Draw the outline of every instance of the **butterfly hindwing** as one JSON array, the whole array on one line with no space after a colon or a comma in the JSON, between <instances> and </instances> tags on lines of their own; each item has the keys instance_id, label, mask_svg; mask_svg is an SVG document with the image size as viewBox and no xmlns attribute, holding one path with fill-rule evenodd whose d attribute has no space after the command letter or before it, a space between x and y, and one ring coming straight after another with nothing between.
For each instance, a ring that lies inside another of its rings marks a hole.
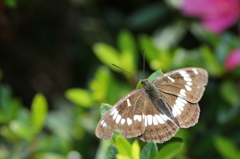
<instances>
[{"instance_id":1,"label":"butterfly hindwing","mask_svg":"<svg viewBox=\"0 0 240 159\"><path fill-rule=\"evenodd\" d=\"M183 128L187 128L194 125L198 122L198 120L200 113L200 109L198 103L191 103L184 99L178 96L173 95L171 94L161 93L161 95L167 105L171 108L171 112L174 119L179 126L179 127Z\"/></svg>"},{"instance_id":2,"label":"butterfly hindwing","mask_svg":"<svg viewBox=\"0 0 240 159\"><path fill-rule=\"evenodd\" d=\"M145 117L144 118L145 130L143 134L139 137L140 139L146 142L153 141L158 142L156 143L161 143L168 140L173 136L175 135L179 128L174 122L173 120L164 114L153 104L151 100L148 96L148 94L145 95L149 98L148 99L144 101L143 113Z\"/></svg>"}]
</instances>

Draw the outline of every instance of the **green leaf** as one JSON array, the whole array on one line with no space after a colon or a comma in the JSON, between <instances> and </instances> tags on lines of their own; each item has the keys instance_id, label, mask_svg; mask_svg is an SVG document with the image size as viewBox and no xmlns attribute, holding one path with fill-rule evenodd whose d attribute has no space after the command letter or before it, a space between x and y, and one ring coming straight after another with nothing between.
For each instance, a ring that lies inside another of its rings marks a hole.
<instances>
[{"instance_id":1,"label":"green leaf","mask_svg":"<svg viewBox=\"0 0 240 159\"><path fill-rule=\"evenodd\" d=\"M40 153L42 152L38 153L35 154L37 155L34 155L34 158L37 159L66 159L66 157L57 153L45 152Z\"/></svg>"},{"instance_id":2,"label":"green leaf","mask_svg":"<svg viewBox=\"0 0 240 159\"><path fill-rule=\"evenodd\" d=\"M29 126L22 122L17 120L13 120L12 122L11 120L9 127L14 134L20 138L25 140L29 142L32 140L33 136L33 134L31 128Z\"/></svg>"},{"instance_id":3,"label":"green leaf","mask_svg":"<svg viewBox=\"0 0 240 159\"><path fill-rule=\"evenodd\" d=\"M111 145L107 148L106 157L106 159L115 159L115 157L117 153L117 151L115 147ZM96 158L99 159L103 159L101 158Z\"/></svg>"},{"instance_id":4,"label":"green leaf","mask_svg":"<svg viewBox=\"0 0 240 159\"><path fill-rule=\"evenodd\" d=\"M5 0L6 5L11 8L13 8L17 6L17 0Z\"/></svg>"},{"instance_id":5,"label":"green leaf","mask_svg":"<svg viewBox=\"0 0 240 159\"><path fill-rule=\"evenodd\" d=\"M132 158L133 159L139 159L140 153L140 147L137 140L135 140L132 144L131 148Z\"/></svg>"},{"instance_id":6,"label":"green leaf","mask_svg":"<svg viewBox=\"0 0 240 159\"><path fill-rule=\"evenodd\" d=\"M159 23L159 20L164 17L165 14L167 14L167 7L161 4L151 4L153 5L148 5L139 10L135 12L131 15L129 17L127 20L128 26L134 29L145 29L149 28L158 23Z\"/></svg>"},{"instance_id":7,"label":"green leaf","mask_svg":"<svg viewBox=\"0 0 240 159\"><path fill-rule=\"evenodd\" d=\"M112 108L112 106L108 104L102 103L104 104L101 104L100 108L101 116L103 117L108 110Z\"/></svg>"},{"instance_id":8,"label":"green leaf","mask_svg":"<svg viewBox=\"0 0 240 159\"><path fill-rule=\"evenodd\" d=\"M237 104L239 101L240 92L238 91L237 84L236 85L233 81L229 81L229 80L227 81L223 81L221 85L220 86L220 92L223 99L224 99L233 106L237 106Z\"/></svg>"},{"instance_id":9,"label":"green leaf","mask_svg":"<svg viewBox=\"0 0 240 159\"><path fill-rule=\"evenodd\" d=\"M163 75L163 72L160 70L158 70L153 73L148 77L148 81L151 82L156 78L159 76Z\"/></svg>"},{"instance_id":10,"label":"green leaf","mask_svg":"<svg viewBox=\"0 0 240 159\"><path fill-rule=\"evenodd\" d=\"M158 70L154 72L148 77L148 81L151 82L156 78L159 76L163 75L163 72L160 70ZM141 84L142 80L140 80L137 85L136 88L141 88L144 86Z\"/></svg>"},{"instance_id":11,"label":"green leaf","mask_svg":"<svg viewBox=\"0 0 240 159\"><path fill-rule=\"evenodd\" d=\"M118 42L119 48L121 51L121 67L132 73L136 73L137 69L136 67L138 64L138 56L135 41L133 35L127 30L122 30L119 35L118 38ZM124 74L128 76L130 75L128 74Z\"/></svg>"},{"instance_id":12,"label":"green leaf","mask_svg":"<svg viewBox=\"0 0 240 159\"><path fill-rule=\"evenodd\" d=\"M237 144L236 146L230 139L223 137L219 136L214 138L214 144L219 153L221 154L223 158L234 159L238 159L239 157L240 152L239 151L237 148Z\"/></svg>"},{"instance_id":13,"label":"green leaf","mask_svg":"<svg viewBox=\"0 0 240 159\"><path fill-rule=\"evenodd\" d=\"M206 46L202 46L200 49L207 68L209 74L213 76L217 76L217 77L222 75L225 71L225 70L224 66L219 63L215 57L212 52L212 50Z\"/></svg>"},{"instance_id":14,"label":"green leaf","mask_svg":"<svg viewBox=\"0 0 240 159\"><path fill-rule=\"evenodd\" d=\"M114 87L114 85L112 86L113 81L114 83L114 79L112 77L108 68L104 66L105 67L99 67L94 76L93 80L91 80L89 84L92 92L91 97L93 99L99 102L108 101L106 98L108 97L109 89L110 88Z\"/></svg>"},{"instance_id":15,"label":"green leaf","mask_svg":"<svg viewBox=\"0 0 240 159\"><path fill-rule=\"evenodd\" d=\"M172 140L168 143L167 143L164 145L163 146L160 150L156 157L154 158L156 159L160 159L158 158L165 159L170 159L177 155L177 154L182 146L183 145L183 141L180 139L176 140L172 141Z\"/></svg>"},{"instance_id":16,"label":"green leaf","mask_svg":"<svg viewBox=\"0 0 240 159\"><path fill-rule=\"evenodd\" d=\"M159 51L155 46L151 37L145 34L141 34L138 39L139 39L140 45L141 45L141 49L142 49L146 48L145 53L145 55L148 61L151 61L157 58L158 58L158 53Z\"/></svg>"},{"instance_id":17,"label":"green leaf","mask_svg":"<svg viewBox=\"0 0 240 159\"><path fill-rule=\"evenodd\" d=\"M119 33L118 38L118 46L122 53L123 52L130 52L136 59L136 56L135 56L137 52L135 39L134 38L130 31L126 30L123 30ZM137 62L137 61L138 60L134 61Z\"/></svg>"},{"instance_id":18,"label":"green leaf","mask_svg":"<svg viewBox=\"0 0 240 159\"><path fill-rule=\"evenodd\" d=\"M158 152L157 148L156 143L155 144L152 140L151 142L147 143L143 148L140 155L140 159L153 159L157 154L157 150Z\"/></svg>"},{"instance_id":19,"label":"green leaf","mask_svg":"<svg viewBox=\"0 0 240 159\"><path fill-rule=\"evenodd\" d=\"M98 147L97 152L95 158L96 159L104 159L102 158L107 159L114 159L113 157L115 156L114 151L113 149L115 148L111 145L110 144L109 146L110 142L109 140L100 140L100 145Z\"/></svg>"},{"instance_id":20,"label":"green leaf","mask_svg":"<svg viewBox=\"0 0 240 159\"><path fill-rule=\"evenodd\" d=\"M116 139L116 146L118 151L120 155L123 155L128 157L131 158L131 145L125 138L118 136Z\"/></svg>"},{"instance_id":21,"label":"green leaf","mask_svg":"<svg viewBox=\"0 0 240 159\"><path fill-rule=\"evenodd\" d=\"M116 157L118 159L131 159L131 157L121 154L117 154Z\"/></svg>"},{"instance_id":22,"label":"green leaf","mask_svg":"<svg viewBox=\"0 0 240 159\"><path fill-rule=\"evenodd\" d=\"M39 130L40 132L45 122L46 117L47 113L47 108L48 108L46 99L45 98L42 94L38 93L38 95L37 93L33 99L31 107L31 116L33 127L33 129L35 133L39 133Z\"/></svg>"},{"instance_id":23,"label":"green leaf","mask_svg":"<svg viewBox=\"0 0 240 159\"><path fill-rule=\"evenodd\" d=\"M155 43L159 44L158 45L158 48L164 48L169 49L176 45L182 38L184 35L186 31L186 27L183 23L179 22L177 22L171 25L168 25L167 27L159 29L154 35L154 38L153 36Z\"/></svg>"},{"instance_id":24,"label":"green leaf","mask_svg":"<svg viewBox=\"0 0 240 159\"><path fill-rule=\"evenodd\" d=\"M91 106L93 102L91 96L91 95L88 90L83 89L79 88L71 88L73 89L68 89L65 93L66 98L70 100L72 102L78 105L85 107L89 107Z\"/></svg>"},{"instance_id":25,"label":"green leaf","mask_svg":"<svg viewBox=\"0 0 240 159\"><path fill-rule=\"evenodd\" d=\"M104 43L96 43L95 45L94 43L93 50L95 54L99 59L100 61L109 67L116 71L120 71L119 69L111 65L114 64L118 66L120 66L121 62L120 61L120 54L116 49L109 45Z\"/></svg>"}]
</instances>

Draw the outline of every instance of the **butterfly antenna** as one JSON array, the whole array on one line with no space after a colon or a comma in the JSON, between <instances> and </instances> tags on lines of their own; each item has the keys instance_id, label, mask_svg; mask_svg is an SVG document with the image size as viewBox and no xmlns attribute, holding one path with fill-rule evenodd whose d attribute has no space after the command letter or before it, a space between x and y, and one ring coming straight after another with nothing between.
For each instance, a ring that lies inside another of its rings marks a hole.
<instances>
[{"instance_id":1,"label":"butterfly antenna","mask_svg":"<svg viewBox=\"0 0 240 159\"><path fill-rule=\"evenodd\" d=\"M142 78L137 75L127 71L120 67L114 64L111 64L114 66L132 75L138 77L141 81Z\"/></svg>"},{"instance_id":2,"label":"butterfly antenna","mask_svg":"<svg viewBox=\"0 0 240 159\"><path fill-rule=\"evenodd\" d=\"M145 47L143 50L143 76L145 72Z\"/></svg>"}]
</instances>

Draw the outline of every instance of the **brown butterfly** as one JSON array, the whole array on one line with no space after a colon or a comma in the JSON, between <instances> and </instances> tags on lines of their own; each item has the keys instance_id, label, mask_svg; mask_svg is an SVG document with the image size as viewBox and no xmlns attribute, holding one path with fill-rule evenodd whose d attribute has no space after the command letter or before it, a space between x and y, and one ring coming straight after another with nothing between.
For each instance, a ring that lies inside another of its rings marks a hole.
<instances>
[{"instance_id":1,"label":"brown butterfly","mask_svg":"<svg viewBox=\"0 0 240 159\"><path fill-rule=\"evenodd\" d=\"M109 140L111 139L114 131L119 130L122 132L123 137L127 138L136 137L146 142L153 141L157 143L161 143L168 140L175 135L179 128L187 128L195 125L198 121L200 110L198 103L202 96L208 81L208 74L206 70L199 68L190 68L185 68L169 72L154 79L151 84L147 79L142 80L143 88L139 88L132 91L116 103L102 118L98 124L95 132L97 137Z\"/></svg>"}]
</instances>

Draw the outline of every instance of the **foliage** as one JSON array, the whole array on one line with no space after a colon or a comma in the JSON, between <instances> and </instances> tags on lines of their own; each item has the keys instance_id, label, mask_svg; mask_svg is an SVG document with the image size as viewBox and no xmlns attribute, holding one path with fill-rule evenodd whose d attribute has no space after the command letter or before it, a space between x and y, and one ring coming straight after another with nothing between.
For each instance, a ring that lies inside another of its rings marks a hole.
<instances>
[{"instance_id":1,"label":"foliage","mask_svg":"<svg viewBox=\"0 0 240 159\"><path fill-rule=\"evenodd\" d=\"M240 66L230 70L225 66L225 61L231 51L240 48L239 32L234 26L218 35L204 29L200 22L195 19L189 19L180 14L179 4L175 4L176 1L167 1L159 3L137 2L130 1L128 7L133 6L133 10L126 12L107 5L99 11L104 14L100 18L98 12L94 13L98 19L89 25L92 17L84 17L88 25L84 27L82 23L77 36L81 35L84 47L81 51L77 50L73 57L93 56L99 62L87 60L79 65L89 74L82 74L80 78L85 80L84 87L75 86L66 90L64 94L51 99L47 94L39 93L35 94L30 105L23 105L21 97L17 97L9 85L4 80L6 72L0 72L0 159L34 158L39 159L61 159L65 158L78 159L82 158L111 159L117 158L121 159L184 158L239 158L240 152L239 148L240 140L239 136L240 130L240 88L239 84L240 76ZM199 121L195 126L188 129L182 129L170 140L162 144L157 144L153 142L145 143L134 138L126 139L122 138L120 132L115 132L112 140L108 141L98 139L95 135L95 128L102 115L122 97L135 88L141 87L141 83L136 78L145 78L149 76L149 81L166 72L183 67L200 67L206 69L209 74L209 81L202 99L199 103L201 110ZM4 0L4 5L15 11L31 2L27 0L23 2L13 0ZM89 2L74 0L68 3L85 7L92 4ZM98 33L99 39L94 36L84 36L89 29L94 35ZM132 75L113 66L112 63L132 73ZM104 21L110 30L105 31L103 25ZM142 57L146 58L146 65L142 65ZM110 31L114 38L108 38ZM60 46L56 52L62 50ZM84 55L78 52L87 52ZM89 44L86 49L85 43Z\"/></svg>"}]
</instances>

